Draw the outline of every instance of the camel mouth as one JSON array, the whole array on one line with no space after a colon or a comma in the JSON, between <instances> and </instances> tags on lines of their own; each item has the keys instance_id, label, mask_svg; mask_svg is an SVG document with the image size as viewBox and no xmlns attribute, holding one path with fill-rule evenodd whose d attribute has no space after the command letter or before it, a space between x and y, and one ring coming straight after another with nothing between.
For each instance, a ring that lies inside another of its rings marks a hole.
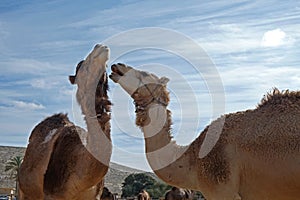
<instances>
[{"instance_id":1,"label":"camel mouth","mask_svg":"<svg viewBox=\"0 0 300 200\"><path fill-rule=\"evenodd\" d=\"M109 54L110 50L108 46L102 45L101 44L100 49L99 55L101 55L103 53Z\"/></svg>"},{"instance_id":2,"label":"camel mouth","mask_svg":"<svg viewBox=\"0 0 300 200\"><path fill-rule=\"evenodd\" d=\"M109 76L110 79L117 83L119 80L124 74L119 68L119 65L117 64L113 64L111 67L112 72Z\"/></svg>"},{"instance_id":3,"label":"camel mouth","mask_svg":"<svg viewBox=\"0 0 300 200\"><path fill-rule=\"evenodd\" d=\"M113 64L111 67L112 72L109 77L115 82L117 83L121 77L125 76L125 74L131 70L132 70L132 67L125 65L127 64L120 63L116 63L118 64Z\"/></svg>"},{"instance_id":4,"label":"camel mouth","mask_svg":"<svg viewBox=\"0 0 300 200\"><path fill-rule=\"evenodd\" d=\"M94 48L94 50L98 49L102 51L109 51L109 47L105 45L101 44L96 44Z\"/></svg>"},{"instance_id":5,"label":"camel mouth","mask_svg":"<svg viewBox=\"0 0 300 200\"><path fill-rule=\"evenodd\" d=\"M89 56L93 59L98 58L96 57L103 56L101 57L105 58L105 60L106 62L109 58L110 50L108 46L101 44L96 44L92 52Z\"/></svg>"},{"instance_id":6,"label":"camel mouth","mask_svg":"<svg viewBox=\"0 0 300 200\"><path fill-rule=\"evenodd\" d=\"M124 74L121 70L119 66L121 65L119 64L113 64L111 67L112 73L114 73L120 76L123 76Z\"/></svg>"}]
</instances>

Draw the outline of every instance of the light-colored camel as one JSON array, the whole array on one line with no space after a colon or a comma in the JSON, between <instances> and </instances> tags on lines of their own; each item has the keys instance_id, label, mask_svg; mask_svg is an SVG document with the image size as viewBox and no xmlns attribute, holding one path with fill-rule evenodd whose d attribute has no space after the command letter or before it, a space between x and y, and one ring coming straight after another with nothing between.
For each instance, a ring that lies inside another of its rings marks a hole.
<instances>
[{"instance_id":1,"label":"light-colored camel","mask_svg":"<svg viewBox=\"0 0 300 200\"><path fill-rule=\"evenodd\" d=\"M143 189L137 196L137 199L140 200L150 200L150 196L148 192L147 191Z\"/></svg>"},{"instance_id":2,"label":"light-colored camel","mask_svg":"<svg viewBox=\"0 0 300 200\"><path fill-rule=\"evenodd\" d=\"M167 108L169 101L169 95L166 89L167 78L159 78L155 75L139 71L120 63L112 65L112 73L110 77L113 81L120 84L131 96L134 100L136 105L136 124L141 127L144 134L147 157L149 164L158 177L171 185L200 191L209 200L272 200L295 200L300 198L300 91L294 92L275 90L264 97L256 109L224 115L214 121L202 131L199 137L189 145L185 147L179 146L171 139L171 113ZM201 151L207 138L217 138L216 143L205 156Z\"/></svg>"},{"instance_id":3,"label":"light-colored camel","mask_svg":"<svg viewBox=\"0 0 300 200\"><path fill-rule=\"evenodd\" d=\"M192 190L184 189L176 187L172 187L172 189L166 192L165 196L165 200L192 200L194 195L194 192Z\"/></svg>"},{"instance_id":4,"label":"light-colored camel","mask_svg":"<svg viewBox=\"0 0 300 200\"><path fill-rule=\"evenodd\" d=\"M97 45L84 61L80 62L76 71L76 76L71 76L70 81L77 84L78 88L77 93L77 99L82 109L87 125L88 133L70 122L67 116L63 114L57 114L47 118L36 126L31 134L23 162L21 166L19 176L21 200L80 200L84 199L91 200L99 199L103 186L103 178L107 172L111 153L110 128L110 104L107 94L107 84L106 65L109 55L109 49L102 45Z\"/></svg>"}]
</instances>

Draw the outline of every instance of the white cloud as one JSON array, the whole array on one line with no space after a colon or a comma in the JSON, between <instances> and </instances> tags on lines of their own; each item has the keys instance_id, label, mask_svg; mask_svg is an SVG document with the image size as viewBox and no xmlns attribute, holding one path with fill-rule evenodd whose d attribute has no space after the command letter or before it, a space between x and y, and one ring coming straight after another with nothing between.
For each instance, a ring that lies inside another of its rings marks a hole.
<instances>
[{"instance_id":1,"label":"white cloud","mask_svg":"<svg viewBox=\"0 0 300 200\"><path fill-rule=\"evenodd\" d=\"M46 82L44 79L34 79L33 81L32 79L31 86L36 88L47 89L51 88L51 85L47 83Z\"/></svg>"},{"instance_id":2,"label":"white cloud","mask_svg":"<svg viewBox=\"0 0 300 200\"><path fill-rule=\"evenodd\" d=\"M226 33L235 34L237 33L240 34L244 32L241 26L241 25L230 23L232 24L222 24L218 25L211 23L210 25L212 29L214 29L220 31L224 34Z\"/></svg>"},{"instance_id":3,"label":"white cloud","mask_svg":"<svg viewBox=\"0 0 300 200\"><path fill-rule=\"evenodd\" d=\"M65 87L61 89L60 88L59 93L65 96L72 97L72 95L76 94L75 93L74 89L70 89Z\"/></svg>"},{"instance_id":4,"label":"white cloud","mask_svg":"<svg viewBox=\"0 0 300 200\"><path fill-rule=\"evenodd\" d=\"M63 79L65 77L60 77L56 76L54 77L45 77L42 79L34 79L30 80L30 85L35 88L44 89L52 89L59 88L59 86L64 84Z\"/></svg>"},{"instance_id":5,"label":"white cloud","mask_svg":"<svg viewBox=\"0 0 300 200\"><path fill-rule=\"evenodd\" d=\"M261 46L266 47L275 47L280 46L286 43L287 39L287 36L285 32L278 28L278 29L271 30L264 33L261 43Z\"/></svg>"},{"instance_id":6,"label":"white cloud","mask_svg":"<svg viewBox=\"0 0 300 200\"><path fill-rule=\"evenodd\" d=\"M41 104L39 104L31 102L17 101L13 101L13 104L15 108L21 109L32 110L36 110L45 109L45 107Z\"/></svg>"},{"instance_id":7,"label":"white cloud","mask_svg":"<svg viewBox=\"0 0 300 200\"><path fill-rule=\"evenodd\" d=\"M218 54L220 53L225 54L242 52L255 50L260 46L261 40L261 35L259 34L260 30L250 27L246 24L242 24L226 23L222 24L216 23L210 23L205 33L208 34L200 37L196 35L196 39L200 46L202 46L205 50L211 54Z\"/></svg>"},{"instance_id":8,"label":"white cloud","mask_svg":"<svg viewBox=\"0 0 300 200\"><path fill-rule=\"evenodd\" d=\"M7 76L25 76L29 77L34 76L41 76L39 75L47 76L52 75L49 77L53 76L58 75L63 75L71 71L73 71L73 68L65 67L67 66L62 64L49 61L41 61L37 59L17 58L6 58L0 61L1 69L1 73Z\"/></svg>"}]
</instances>

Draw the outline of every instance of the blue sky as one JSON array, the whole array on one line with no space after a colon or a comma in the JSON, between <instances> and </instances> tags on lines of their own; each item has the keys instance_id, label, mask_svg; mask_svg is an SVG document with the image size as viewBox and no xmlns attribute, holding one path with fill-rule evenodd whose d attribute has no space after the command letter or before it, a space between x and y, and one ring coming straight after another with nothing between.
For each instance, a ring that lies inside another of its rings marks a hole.
<instances>
[{"instance_id":1,"label":"blue sky","mask_svg":"<svg viewBox=\"0 0 300 200\"><path fill-rule=\"evenodd\" d=\"M109 42L113 54L118 56L108 62L124 62L141 69L157 73L161 76L168 76L171 80L169 84L172 99L170 107L173 113L173 132L179 144L189 144L212 119L212 97L204 75L193 67L187 58L166 49L142 48L135 49L130 47L132 42L165 42L163 35L149 33L146 38L137 38L137 35L129 35L122 41L118 41L118 34L125 34L133 30L146 30L150 27L157 27L163 31L168 30L187 37L198 44L206 53L217 70L224 88L225 113L254 108L265 93L276 87L282 89L298 90L300 83L300 47L300 2L288 0L284 1L254 1L250 0L240 1L136 1L132 0L96 1L88 1L54 0L50 1L28 0L21 1L13 0L1 0L0 5L0 97L0 145L19 146L26 146L31 129L45 117L58 112L66 112L73 121L80 125L85 126L76 115L78 110L73 99L75 88L68 83L68 75L73 74L76 64L88 54L94 45L115 37L115 43ZM118 86L110 82L110 95L114 104L112 138L114 146L113 161L126 165L143 169L149 169L144 156L142 135L134 123L134 115L132 101ZM194 50L174 38L167 38L168 42L175 45L192 54ZM126 46L131 50L121 55L115 52Z\"/></svg>"}]
</instances>

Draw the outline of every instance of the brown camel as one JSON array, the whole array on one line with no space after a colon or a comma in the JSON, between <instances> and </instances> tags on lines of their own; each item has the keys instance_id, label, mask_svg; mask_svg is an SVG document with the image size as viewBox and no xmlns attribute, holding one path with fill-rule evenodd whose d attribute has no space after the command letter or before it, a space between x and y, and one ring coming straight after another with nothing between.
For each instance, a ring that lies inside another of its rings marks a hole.
<instances>
[{"instance_id":1,"label":"brown camel","mask_svg":"<svg viewBox=\"0 0 300 200\"><path fill-rule=\"evenodd\" d=\"M101 198L99 199L104 200L115 200L116 199L114 195L111 193L107 187L104 187L102 193Z\"/></svg>"},{"instance_id":2,"label":"brown camel","mask_svg":"<svg viewBox=\"0 0 300 200\"><path fill-rule=\"evenodd\" d=\"M165 200L192 200L193 198L194 192L192 190L184 189L176 187L172 187L172 189L168 191L167 192L165 195Z\"/></svg>"},{"instance_id":3,"label":"brown camel","mask_svg":"<svg viewBox=\"0 0 300 200\"><path fill-rule=\"evenodd\" d=\"M101 45L97 45L84 61L80 62L76 71L76 75L70 77L70 81L77 84L78 88L77 93L77 99L82 109L87 125L88 133L70 122L66 115L62 114L57 114L47 118L36 126L33 130L31 134L23 162L21 166L19 176L21 200L66 200L99 199L101 191L103 187L103 178L107 172L111 153L110 128L110 104L107 94L107 84L106 65L109 55L109 49ZM81 138L87 141L86 147Z\"/></svg>"},{"instance_id":4,"label":"brown camel","mask_svg":"<svg viewBox=\"0 0 300 200\"><path fill-rule=\"evenodd\" d=\"M137 198L139 200L150 200L150 196L148 192L147 191L143 189L138 195Z\"/></svg>"},{"instance_id":5,"label":"brown camel","mask_svg":"<svg viewBox=\"0 0 300 200\"><path fill-rule=\"evenodd\" d=\"M202 131L199 137L194 140L191 144L185 147L177 145L171 138L171 113L167 108L169 101L169 95L166 89L168 78L159 78L152 74L136 70L123 64L113 64L110 78L115 82L120 84L134 99L136 107L136 123L142 130L144 134L147 157L149 163L156 175L169 184L184 188L189 188L200 192L209 200L265 200L269 199L276 200L299 200L300 193L300 91L295 92L285 91L281 92L277 89L266 95L256 109L227 114L215 120ZM217 138L215 145L205 155L205 140Z\"/></svg>"}]
</instances>

